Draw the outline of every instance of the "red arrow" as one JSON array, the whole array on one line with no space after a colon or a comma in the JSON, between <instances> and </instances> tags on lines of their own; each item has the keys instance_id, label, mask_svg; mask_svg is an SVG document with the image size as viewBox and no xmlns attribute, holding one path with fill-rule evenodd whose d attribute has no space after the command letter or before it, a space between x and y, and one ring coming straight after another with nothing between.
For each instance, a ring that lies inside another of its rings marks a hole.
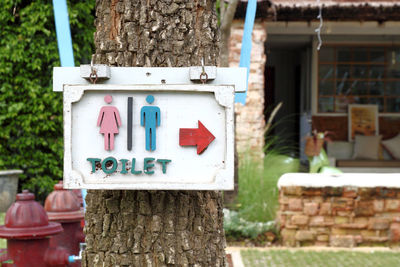
<instances>
[{"instance_id":1,"label":"red arrow","mask_svg":"<svg viewBox=\"0 0 400 267\"><path fill-rule=\"evenodd\" d=\"M197 146L197 154L201 154L215 138L208 130L199 120L198 122L198 128L181 128L179 131L179 145L182 146Z\"/></svg>"}]
</instances>

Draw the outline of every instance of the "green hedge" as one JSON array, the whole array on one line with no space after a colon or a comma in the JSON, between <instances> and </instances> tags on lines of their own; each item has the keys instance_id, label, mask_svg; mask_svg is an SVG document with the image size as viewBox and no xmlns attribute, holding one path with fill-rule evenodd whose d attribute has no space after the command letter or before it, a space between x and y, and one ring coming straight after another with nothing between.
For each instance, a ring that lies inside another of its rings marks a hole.
<instances>
[{"instance_id":1,"label":"green hedge","mask_svg":"<svg viewBox=\"0 0 400 267\"><path fill-rule=\"evenodd\" d=\"M0 14L0 170L9 169L21 169L25 172L20 178L20 189L28 188L36 193L38 199L43 200L56 181L62 179L63 155L62 100L62 94L52 92L52 68L60 65L54 21L53 7L50 1L37 1L3 0ZM94 0L86 1L68 1L71 28L75 60L76 65L89 62L90 55L94 52L93 38L94 26Z\"/></svg>"}]
</instances>

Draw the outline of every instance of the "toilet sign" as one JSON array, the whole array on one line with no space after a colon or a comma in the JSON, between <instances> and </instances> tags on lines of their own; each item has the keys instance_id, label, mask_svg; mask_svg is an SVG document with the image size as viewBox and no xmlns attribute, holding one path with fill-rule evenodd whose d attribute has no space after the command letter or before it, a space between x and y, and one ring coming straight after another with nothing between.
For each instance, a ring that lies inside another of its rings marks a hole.
<instances>
[{"instance_id":1,"label":"toilet sign","mask_svg":"<svg viewBox=\"0 0 400 267\"><path fill-rule=\"evenodd\" d=\"M193 84L183 85L112 85L65 85L63 89L64 97L64 140L65 144L64 165L64 186L68 188L109 189L178 190L233 190L234 154L234 86Z\"/></svg>"}]
</instances>

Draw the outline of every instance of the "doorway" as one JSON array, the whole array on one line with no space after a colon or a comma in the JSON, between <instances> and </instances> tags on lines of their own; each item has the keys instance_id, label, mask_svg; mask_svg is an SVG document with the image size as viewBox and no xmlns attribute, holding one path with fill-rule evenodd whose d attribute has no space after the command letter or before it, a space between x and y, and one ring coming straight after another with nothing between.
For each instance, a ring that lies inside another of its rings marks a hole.
<instances>
[{"instance_id":1,"label":"doorway","mask_svg":"<svg viewBox=\"0 0 400 267\"><path fill-rule=\"evenodd\" d=\"M310 131L309 119L311 116L311 110L310 106L311 98L310 80L311 58L311 40L282 41L281 38L274 38L274 36L268 36L268 40L266 45L267 57L267 61L265 69L265 107L264 112L267 121L271 113L272 109L282 101L282 105L275 117L273 121L273 126L270 132L266 137L266 145L273 141L273 147L277 148L278 152L282 152L291 156L302 158L302 140L304 135Z\"/></svg>"}]
</instances>

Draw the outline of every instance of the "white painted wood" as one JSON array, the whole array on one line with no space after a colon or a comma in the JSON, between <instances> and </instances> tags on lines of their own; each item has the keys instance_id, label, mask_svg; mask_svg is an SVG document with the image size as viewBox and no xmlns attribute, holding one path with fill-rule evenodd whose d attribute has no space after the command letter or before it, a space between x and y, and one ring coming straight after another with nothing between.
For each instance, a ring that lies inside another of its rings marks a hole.
<instances>
[{"instance_id":1,"label":"white painted wood","mask_svg":"<svg viewBox=\"0 0 400 267\"><path fill-rule=\"evenodd\" d=\"M105 85L110 84L118 84L122 85L139 84L148 85L153 84L165 84L169 85L174 84L199 84L190 80L190 67L178 68L150 68L128 67L110 67L110 78L106 80L100 80L96 83ZM233 85L235 89L235 92L245 92L246 88L246 77L247 75L246 68L241 67L239 68L216 68L216 75L215 79L208 82L209 85ZM91 83L89 81L81 77L80 67L53 67L53 91L63 92L63 85L87 85ZM213 77L212 73L209 74Z\"/></svg>"},{"instance_id":2,"label":"white painted wood","mask_svg":"<svg viewBox=\"0 0 400 267\"><path fill-rule=\"evenodd\" d=\"M110 79L111 75L111 71L109 66L101 64L95 64L92 66L89 64L87 65L80 65L80 76L83 78L88 79L91 77L92 69L92 68L95 70L98 79Z\"/></svg>"},{"instance_id":3,"label":"white painted wood","mask_svg":"<svg viewBox=\"0 0 400 267\"><path fill-rule=\"evenodd\" d=\"M202 75L203 69L201 66L195 66L193 67L189 67L190 69L189 68L190 79L193 80L200 80L200 76ZM208 80L212 80L216 78L217 74L217 67L213 66L204 66L204 70L207 75Z\"/></svg>"},{"instance_id":4,"label":"white painted wood","mask_svg":"<svg viewBox=\"0 0 400 267\"><path fill-rule=\"evenodd\" d=\"M379 187L400 188L399 178L400 178L398 173L352 173L334 174L300 173L288 173L283 175L282 175L278 182L278 187L289 186L318 187L342 187L346 186L357 187Z\"/></svg>"},{"instance_id":5,"label":"white painted wood","mask_svg":"<svg viewBox=\"0 0 400 267\"><path fill-rule=\"evenodd\" d=\"M111 189L166 190L233 190L234 161L234 86L193 85L170 85L166 84L156 85L97 85L64 85L64 188ZM160 164L156 164L153 175L143 174L120 174L121 163L115 173L107 175L101 169L91 173L92 165L86 158L99 158L103 159L112 156L118 160L136 158L136 170L143 170L143 158L148 157L173 160L167 166L166 174L162 173ZM111 105L118 107L122 122L119 132L115 137L115 148L112 152L104 150L104 138L96 124L100 108L107 105L103 99L109 93L113 98ZM145 130L140 124L140 108L147 105L145 98L150 94L155 97L154 105L158 106L161 110L161 124L157 129L157 151L145 151ZM195 146L191 147L179 147L179 128L197 128L199 119L204 125L216 138L201 155L197 155ZM127 151L127 96L133 96L133 151Z\"/></svg>"}]
</instances>

